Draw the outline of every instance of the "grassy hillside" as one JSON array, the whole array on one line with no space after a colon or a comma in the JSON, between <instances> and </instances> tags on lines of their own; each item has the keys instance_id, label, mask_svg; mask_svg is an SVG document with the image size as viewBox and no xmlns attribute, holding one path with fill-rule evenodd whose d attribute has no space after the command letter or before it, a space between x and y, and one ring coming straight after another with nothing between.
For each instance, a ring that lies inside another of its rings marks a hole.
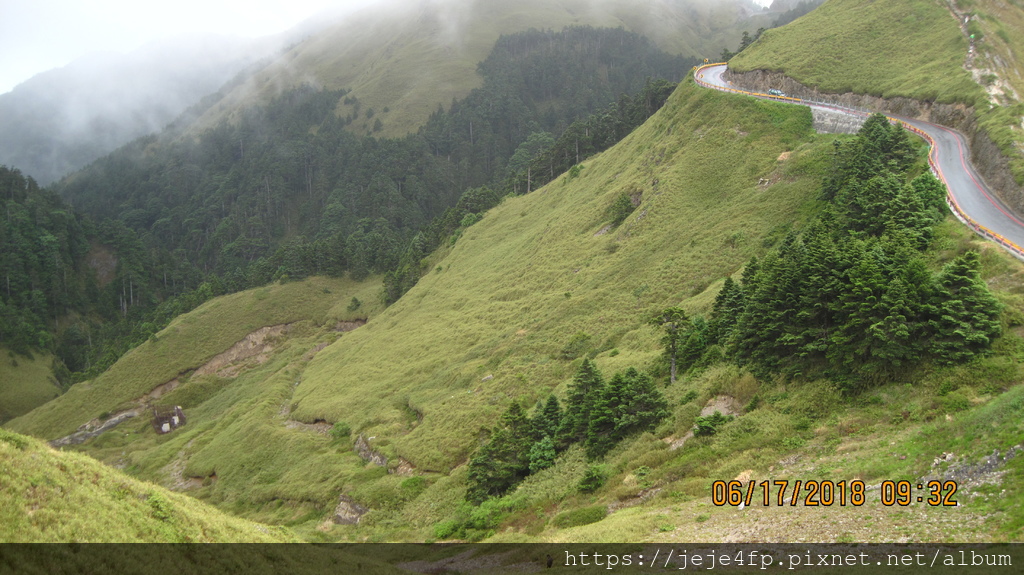
<instances>
[{"instance_id":1,"label":"grassy hillside","mask_svg":"<svg viewBox=\"0 0 1024 575\"><path fill-rule=\"evenodd\" d=\"M38 440L0 429L0 473L4 478L0 491L4 505L0 507L0 542L57 542L78 541L101 542L278 542L295 541L295 537L282 528L264 526L230 516L196 500L132 478L83 455L55 451Z\"/></svg>"},{"instance_id":2,"label":"grassy hillside","mask_svg":"<svg viewBox=\"0 0 1024 575\"><path fill-rule=\"evenodd\" d=\"M730 61L730 68L740 72L758 69L778 71L806 85L837 93L851 92L886 97L907 97L921 100L972 105L981 126L1010 161L1010 168L1018 184L1024 184L1024 131L1019 120L1024 113L1024 67L1017 56L1024 48L1024 13L1021 3L996 0L904 0L882 3L859 0L830 0L818 9L787 26L767 31L759 41Z\"/></svg>"},{"instance_id":3,"label":"grassy hillside","mask_svg":"<svg viewBox=\"0 0 1024 575\"><path fill-rule=\"evenodd\" d=\"M466 460L477 429L495 419L513 398L531 405L571 374L575 366L557 357L577 332L585 332L602 368L612 370L651 362L658 353L658 333L643 322L652 311L704 293L688 305L694 310L708 306L720 280L738 269L772 232L798 223L814 206L815 171L828 143L805 144L811 136L808 111L768 105L754 100L729 99L688 86L679 89L662 111L613 149L585 163L577 178L561 178L536 193L506 201L467 231L414 290L346 342L324 350L308 367L294 414L301 419L344 420L420 468L444 472ZM621 192L642 194L642 204L619 229L606 229L611 219L606 211ZM774 176L779 182L767 189L756 186L760 178ZM785 151L794 153L788 160L778 160Z\"/></svg>"},{"instance_id":4,"label":"grassy hillside","mask_svg":"<svg viewBox=\"0 0 1024 575\"><path fill-rule=\"evenodd\" d=\"M901 96L924 100L974 103L983 92L963 67L968 43L944 2L937 0L904 0L881 3L858 0L831 0L806 16L784 27L766 31L757 43L730 60L730 68L740 72L761 69L779 71L805 84L831 92L855 92L887 97Z\"/></svg>"},{"instance_id":5,"label":"grassy hillside","mask_svg":"<svg viewBox=\"0 0 1024 575\"><path fill-rule=\"evenodd\" d=\"M63 395L29 414L8 422L8 428L51 440L72 433L81 425L95 418L103 419L118 410L132 406L134 401L173 379L186 380L190 373L252 332L262 327L299 322L321 325L336 321L344 316L364 317L375 310L380 282L359 283L323 278L315 278L304 281L267 286L217 298L178 318L146 343L125 355L113 366L94 380L76 384ZM355 296L368 303L354 312L347 311L346 307ZM179 394L190 386L184 385Z\"/></svg>"},{"instance_id":6,"label":"grassy hillside","mask_svg":"<svg viewBox=\"0 0 1024 575\"><path fill-rule=\"evenodd\" d=\"M690 2L685 5L661 1L653 3L626 0L597 4L583 0L529 0L513 3L490 0L454 0L446 2L417 3L398 1L372 7L306 39L232 91L205 114L194 127L196 133L224 118L230 118L255 101L265 101L288 87L308 83L334 89L350 89L364 112L372 108L383 124L382 136L401 136L416 129L440 106L448 107L452 100L464 97L482 82L475 66L484 59L500 35L534 28L557 30L570 25L622 27L648 36L666 51L692 57L719 52L722 47L735 45L742 31L769 25L769 16L748 14L737 2ZM365 122L352 123L352 129L366 131L373 121ZM339 102L338 114L347 115L352 108Z\"/></svg>"},{"instance_id":7,"label":"grassy hillside","mask_svg":"<svg viewBox=\"0 0 1024 575\"><path fill-rule=\"evenodd\" d=\"M0 423L24 414L54 398L61 392L54 382L51 367L53 357L49 354L35 353L32 358L14 354L0 347Z\"/></svg>"}]
</instances>

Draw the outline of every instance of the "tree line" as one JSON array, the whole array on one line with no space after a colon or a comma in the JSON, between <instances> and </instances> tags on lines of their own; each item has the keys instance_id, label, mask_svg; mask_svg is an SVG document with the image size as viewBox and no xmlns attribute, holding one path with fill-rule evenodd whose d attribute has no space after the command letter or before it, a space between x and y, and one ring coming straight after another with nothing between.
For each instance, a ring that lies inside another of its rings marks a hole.
<instances>
[{"instance_id":1,"label":"tree line","mask_svg":"<svg viewBox=\"0 0 1024 575\"><path fill-rule=\"evenodd\" d=\"M625 438L646 431L650 431L669 414L667 403L650 375L634 368L616 374L606 382L600 372L589 358L585 358L577 370L564 401L565 408L553 394L528 417L517 401L512 403L494 428L489 430L489 439L480 446L470 461L466 501L478 504L489 498L503 495L531 474L552 466L558 454L573 445L583 445L590 460L602 457Z\"/></svg>"},{"instance_id":2,"label":"tree line","mask_svg":"<svg viewBox=\"0 0 1024 575\"><path fill-rule=\"evenodd\" d=\"M716 299L709 319L687 317L678 309L667 310L657 322L666 326L666 356L682 368L723 358L748 367L759 377L781 375L829 378L848 393L893 380L926 361L942 365L962 363L988 351L1001 330L1000 305L980 277L978 253L968 252L952 260L936 273L930 270L925 252L933 236L933 227L946 216L945 187L929 171L913 176L920 163L905 131L878 113L868 119L854 140L837 144L820 196L828 202L818 217L801 233L790 232L776 249L747 263L738 282L728 277Z\"/></svg>"}]
</instances>

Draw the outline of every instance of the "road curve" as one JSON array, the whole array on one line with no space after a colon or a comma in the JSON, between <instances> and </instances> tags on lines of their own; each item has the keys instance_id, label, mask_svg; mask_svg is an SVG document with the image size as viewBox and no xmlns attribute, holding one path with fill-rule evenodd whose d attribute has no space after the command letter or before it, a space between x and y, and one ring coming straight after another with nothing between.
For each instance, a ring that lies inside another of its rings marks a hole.
<instances>
[{"instance_id":1,"label":"road curve","mask_svg":"<svg viewBox=\"0 0 1024 575\"><path fill-rule=\"evenodd\" d=\"M997 198L969 161L969 150L967 142L963 135L947 127L911 118L889 115L890 119L899 123L925 138L932 146L929 160L934 172L946 184L948 192L947 200L953 213L964 223L981 235L997 242L1018 258L1024 259L1024 220ZM695 71L695 80L699 85L720 90L740 93L756 97L806 105L811 107L861 116L868 116L865 112L832 105L810 102L796 98L752 92L736 89L722 77L727 68L725 63L700 66Z\"/></svg>"}]
</instances>

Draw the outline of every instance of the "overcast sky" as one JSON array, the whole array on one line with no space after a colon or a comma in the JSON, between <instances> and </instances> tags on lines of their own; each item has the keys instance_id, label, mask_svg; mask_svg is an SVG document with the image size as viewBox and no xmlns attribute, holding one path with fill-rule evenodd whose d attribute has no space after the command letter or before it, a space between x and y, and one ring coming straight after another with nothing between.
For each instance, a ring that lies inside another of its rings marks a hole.
<instances>
[{"instance_id":1,"label":"overcast sky","mask_svg":"<svg viewBox=\"0 0 1024 575\"><path fill-rule=\"evenodd\" d=\"M41 72L66 65L87 54L104 51L129 52L151 41L196 33L215 33L246 37L260 37L285 31L323 10L369 3L373 0L0 0L0 94L8 92L18 84ZM771 0L754 0L763 5Z\"/></svg>"},{"instance_id":2,"label":"overcast sky","mask_svg":"<svg viewBox=\"0 0 1024 575\"><path fill-rule=\"evenodd\" d=\"M129 52L151 41L195 33L215 33L246 37L258 37L282 32L323 10L337 6L366 3L366 0L0 0L0 93L6 93L16 85L41 72L66 65L84 55L102 51Z\"/></svg>"}]
</instances>

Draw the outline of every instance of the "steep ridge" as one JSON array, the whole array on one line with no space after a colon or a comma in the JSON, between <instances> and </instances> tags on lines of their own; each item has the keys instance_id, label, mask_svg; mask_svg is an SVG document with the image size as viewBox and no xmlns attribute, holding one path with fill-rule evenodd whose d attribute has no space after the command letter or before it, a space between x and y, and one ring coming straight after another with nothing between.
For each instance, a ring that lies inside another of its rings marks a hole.
<instances>
[{"instance_id":1,"label":"steep ridge","mask_svg":"<svg viewBox=\"0 0 1024 575\"><path fill-rule=\"evenodd\" d=\"M770 16L754 10L752 4L744 1L638 2L631 0L595 3L587 0L527 0L513 4L496 0L435 0L424 2L393 0L352 15L302 41L239 86L233 88L195 123L191 131L195 136L222 119L234 117L247 107L268 100L287 88L306 83L331 89L352 89L351 95L363 103L363 109L373 109L384 119L382 136L395 137L414 131L440 106L448 107L453 99L459 99L481 84L476 69L500 35L535 29L557 29L573 25L620 27L648 36L665 51L688 56L718 52L722 47L737 44L740 32L770 25Z\"/></svg>"}]
</instances>

